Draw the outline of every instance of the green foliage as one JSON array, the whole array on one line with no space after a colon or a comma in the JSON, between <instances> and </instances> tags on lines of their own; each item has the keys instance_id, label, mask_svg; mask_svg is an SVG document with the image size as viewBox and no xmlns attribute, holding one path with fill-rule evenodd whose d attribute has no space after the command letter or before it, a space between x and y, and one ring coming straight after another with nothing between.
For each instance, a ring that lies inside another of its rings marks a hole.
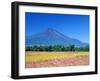
<instances>
[{"instance_id":1,"label":"green foliage","mask_svg":"<svg viewBox=\"0 0 100 81\"><path fill-rule=\"evenodd\" d=\"M70 51L74 51L75 49L75 45L70 45Z\"/></svg>"},{"instance_id":2,"label":"green foliage","mask_svg":"<svg viewBox=\"0 0 100 81\"><path fill-rule=\"evenodd\" d=\"M55 45L43 46L39 45L41 46L28 46L26 47L26 51L89 51L89 46L83 47L75 47L75 45L64 46L60 45Z\"/></svg>"}]
</instances>

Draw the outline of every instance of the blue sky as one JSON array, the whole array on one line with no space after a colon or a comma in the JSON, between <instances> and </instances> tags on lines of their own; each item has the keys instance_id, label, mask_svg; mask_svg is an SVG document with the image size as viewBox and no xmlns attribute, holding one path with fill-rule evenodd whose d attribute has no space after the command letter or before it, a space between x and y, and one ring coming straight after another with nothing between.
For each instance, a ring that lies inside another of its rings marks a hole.
<instances>
[{"instance_id":1,"label":"blue sky","mask_svg":"<svg viewBox=\"0 0 100 81\"><path fill-rule=\"evenodd\" d=\"M42 13L38 13L26 12L25 15L25 21L26 25L25 23L26 28L25 33L26 36L32 35L43 31L47 29L48 28L52 28L62 33L67 36L77 39L84 42L89 43L89 20L90 22L89 17L88 15L81 15L65 14L58 14Z\"/></svg>"}]
</instances>

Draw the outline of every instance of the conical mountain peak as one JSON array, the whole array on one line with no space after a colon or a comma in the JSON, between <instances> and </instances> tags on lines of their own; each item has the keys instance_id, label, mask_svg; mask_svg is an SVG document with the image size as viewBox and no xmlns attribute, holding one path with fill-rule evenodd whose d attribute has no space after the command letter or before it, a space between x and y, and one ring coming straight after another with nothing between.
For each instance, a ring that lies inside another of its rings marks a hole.
<instances>
[{"instance_id":1,"label":"conical mountain peak","mask_svg":"<svg viewBox=\"0 0 100 81\"><path fill-rule=\"evenodd\" d=\"M86 44L76 39L71 38L54 29L52 28L48 28L46 29L42 32L28 37L26 37L26 45L69 45L73 44L77 46L82 46L86 45Z\"/></svg>"},{"instance_id":2,"label":"conical mountain peak","mask_svg":"<svg viewBox=\"0 0 100 81\"><path fill-rule=\"evenodd\" d=\"M48 28L44 31L48 32L52 32L57 31L52 28Z\"/></svg>"},{"instance_id":3,"label":"conical mountain peak","mask_svg":"<svg viewBox=\"0 0 100 81\"><path fill-rule=\"evenodd\" d=\"M43 32L48 35L53 35L53 36L58 34L58 31L52 28L48 28Z\"/></svg>"}]
</instances>

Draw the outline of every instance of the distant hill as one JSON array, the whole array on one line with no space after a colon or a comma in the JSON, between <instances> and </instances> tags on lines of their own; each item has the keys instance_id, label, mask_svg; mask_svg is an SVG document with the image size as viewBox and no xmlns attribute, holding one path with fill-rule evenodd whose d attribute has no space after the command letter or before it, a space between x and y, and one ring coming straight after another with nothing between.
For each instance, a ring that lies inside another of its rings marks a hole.
<instances>
[{"instance_id":1,"label":"distant hill","mask_svg":"<svg viewBox=\"0 0 100 81\"><path fill-rule=\"evenodd\" d=\"M67 45L71 45L74 44L76 46L83 47L88 45L89 44L80 41L76 39L68 37L69 36L66 36L58 31L51 28L49 28L44 31L40 33L35 34L30 36L26 36L26 43L25 41L26 45L26 46L37 45L65 45L63 46Z\"/></svg>"}]
</instances>

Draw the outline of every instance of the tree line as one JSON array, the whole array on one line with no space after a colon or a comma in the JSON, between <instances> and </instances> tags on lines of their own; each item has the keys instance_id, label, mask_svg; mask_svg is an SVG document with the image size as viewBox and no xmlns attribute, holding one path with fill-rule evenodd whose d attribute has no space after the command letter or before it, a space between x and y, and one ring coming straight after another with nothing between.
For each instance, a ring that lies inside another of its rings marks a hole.
<instances>
[{"instance_id":1,"label":"tree line","mask_svg":"<svg viewBox=\"0 0 100 81\"><path fill-rule=\"evenodd\" d=\"M28 51L89 51L89 46L81 47L77 47L74 45L65 46L61 45L55 45L51 46L53 45L45 46L40 46L42 45L38 46L34 45L36 46L26 46L25 50Z\"/></svg>"}]
</instances>

